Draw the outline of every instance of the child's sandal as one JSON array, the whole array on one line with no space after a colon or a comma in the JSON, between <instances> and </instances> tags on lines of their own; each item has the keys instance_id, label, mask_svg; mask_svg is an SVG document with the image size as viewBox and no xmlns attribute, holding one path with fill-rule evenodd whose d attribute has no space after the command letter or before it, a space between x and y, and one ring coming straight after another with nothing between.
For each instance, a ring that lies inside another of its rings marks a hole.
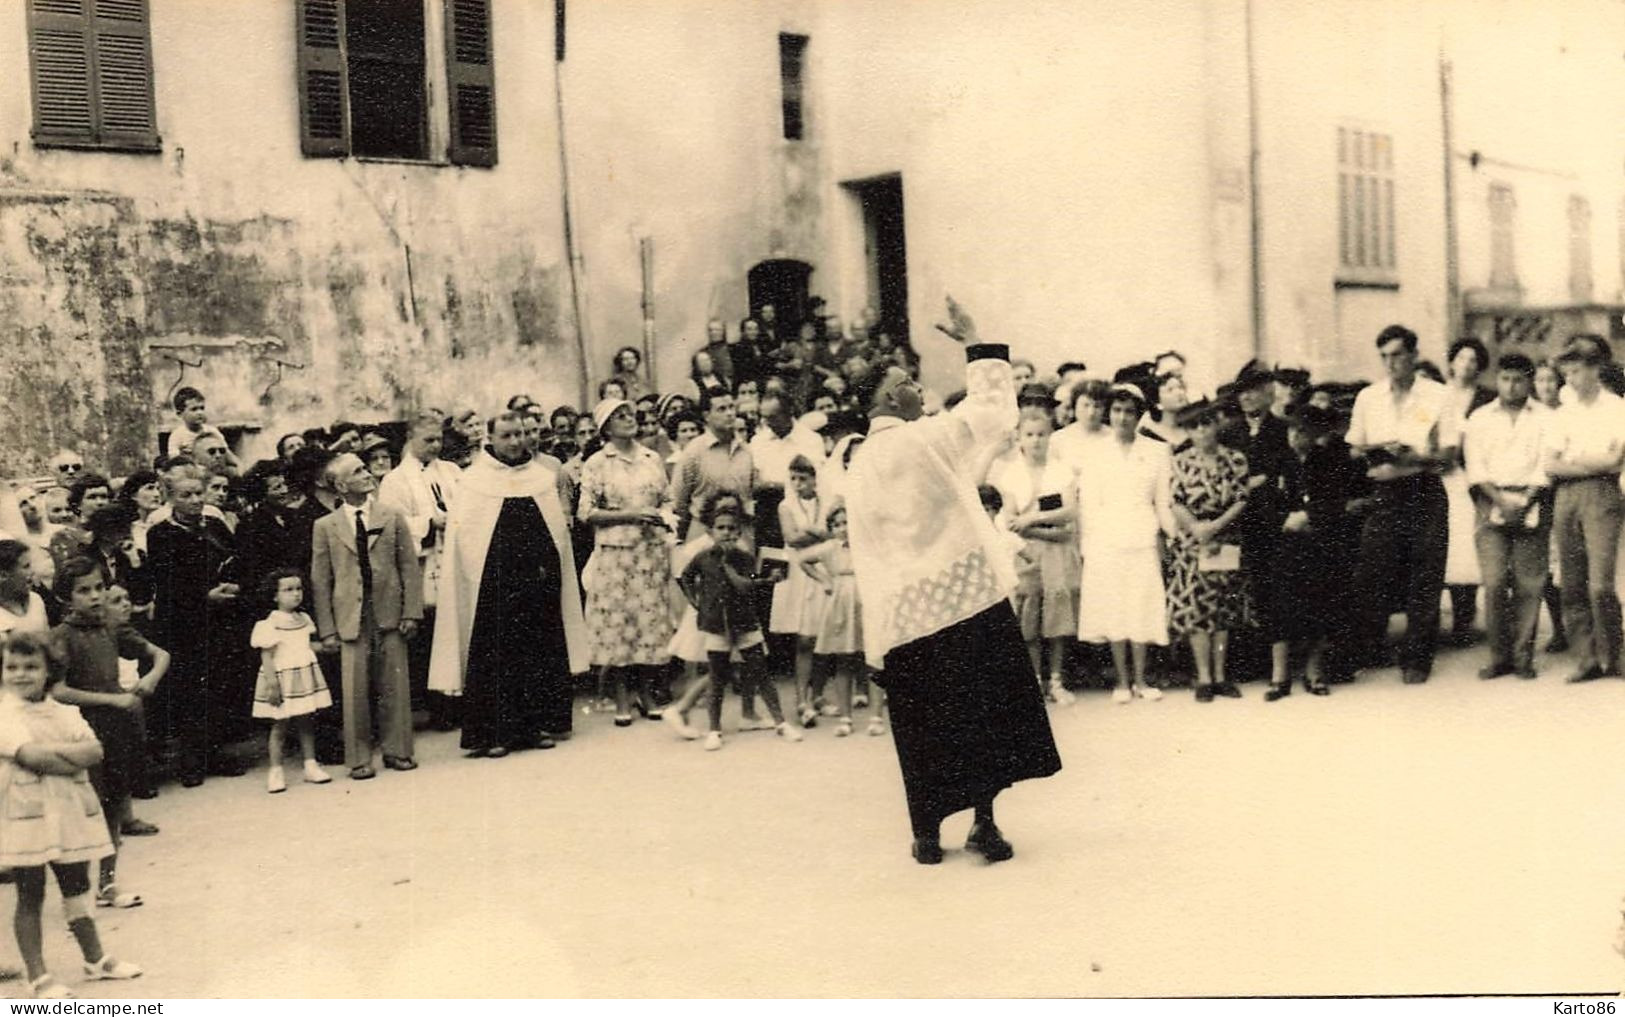
<instances>
[{"instance_id":1,"label":"child's sandal","mask_svg":"<svg viewBox=\"0 0 1625 1017\"><path fill-rule=\"evenodd\" d=\"M75 998L75 994L69 989L63 985L51 974L48 972L30 981L30 988L34 998L43 999L64 999Z\"/></svg>"},{"instance_id":2,"label":"child's sandal","mask_svg":"<svg viewBox=\"0 0 1625 1017\"><path fill-rule=\"evenodd\" d=\"M109 883L98 890L96 901L98 907L117 908L125 909L137 907L144 904L144 900L139 894L120 892L115 884Z\"/></svg>"}]
</instances>

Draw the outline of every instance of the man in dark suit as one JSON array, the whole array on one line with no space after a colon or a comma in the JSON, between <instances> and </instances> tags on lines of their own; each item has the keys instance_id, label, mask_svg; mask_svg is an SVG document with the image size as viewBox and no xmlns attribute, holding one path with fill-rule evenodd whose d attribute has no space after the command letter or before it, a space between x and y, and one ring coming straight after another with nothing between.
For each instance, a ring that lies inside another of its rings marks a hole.
<instances>
[{"instance_id":1,"label":"man in dark suit","mask_svg":"<svg viewBox=\"0 0 1625 1017\"><path fill-rule=\"evenodd\" d=\"M422 581L416 547L405 514L375 500L377 482L360 458L346 452L328 466L328 482L344 501L314 527L311 571L317 630L323 653L340 652L346 763L352 779L368 779L376 775L371 764L374 746L370 709L371 689L377 689L384 766L403 771L415 769L406 648L422 618Z\"/></svg>"}]
</instances>

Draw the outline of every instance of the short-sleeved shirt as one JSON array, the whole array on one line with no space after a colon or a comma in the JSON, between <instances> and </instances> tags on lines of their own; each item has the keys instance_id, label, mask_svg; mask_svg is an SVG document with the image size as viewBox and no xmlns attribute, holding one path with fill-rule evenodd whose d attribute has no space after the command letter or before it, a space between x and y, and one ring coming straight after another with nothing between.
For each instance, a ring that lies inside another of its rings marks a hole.
<instances>
[{"instance_id":1,"label":"short-sleeved shirt","mask_svg":"<svg viewBox=\"0 0 1625 1017\"><path fill-rule=\"evenodd\" d=\"M1571 459L1600 457L1615 454L1625 442L1625 399L1601 388L1592 401L1584 402L1576 397L1562 403L1548 419L1546 433L1547 451Z\"/></svg>"},{"instance_id":2,"label":"short-sleeved shirt","mask_svg":"<svg viewBox=\"0 0 1625 1017\"><path fill-rule=\"evenodd\" d=\"M610 443L587 460L582 470L577 518L586 519L593 511L631 511L665 508L668 499L666 471L658 453L635 443L627 453ZM596 547L632 547L651 540L659 542L661 531L635 523L600 526L596 531Z\"/></svg>"},{"instance_id":3,"label":"short-sleeved shirt","mask_svg":"<svg viewBox=\"0 0 1625 1017\"><path fill-rule=\"evenodd\" d=\"M166 443L166 455L173 456L189 451L196 440L201 437L210 436L218 437L223 444L229 445L222 431L215 426L206 424L200 431L194 433L189 428L182 426L169 433Z\"/></svg>"},{"instance_id":4,"label":"short-sleeved shirt","mask_svg":"<svg viewBox=\"0 0 1625 1017\"><path fill-rule=\"evenodd\" d=\"M100 620L87 620L71 614L52 632L66 661L65 682L70 688L90 692L116 694L124 692L119 679L119 659L123 657L136 660L150 667L154 647L128 624L113 629Z\"/></svg>"},{"instance_id":5,"label":"short-sleeved shirt","mask_svg":"<svg viewBox=\"0 0 1625 1017\"><path fill-rule=\"evenodd\" d=\"M1399 442L1421 453L1436 447L1438 426L1445 408L1446 390L1444 385L1417 375L1408 391L1396 398L1391 382L1372 384L1361 390L1356 398L1347 435L1348 444L1359 447Z\"/></svg>"},{"instance_id":6,"label":"short-sleeved shirt","mask_svg":"<svg viewBox=\"0 0 1625 1017\"><path fill-rule=\"evenodd\" d=\"M25 612L21 615L15 614L7 608L0 606L0 646L12 633L28 633L43 635L49 632L50 627L46 604L37 592L29 591Z\"/></svg>"}]
</instances>

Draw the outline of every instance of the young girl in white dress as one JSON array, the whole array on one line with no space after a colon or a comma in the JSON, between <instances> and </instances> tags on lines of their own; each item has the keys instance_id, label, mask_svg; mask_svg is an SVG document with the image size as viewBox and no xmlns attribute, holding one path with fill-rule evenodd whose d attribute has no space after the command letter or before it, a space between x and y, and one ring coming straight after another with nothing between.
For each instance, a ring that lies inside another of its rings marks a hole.
<instances>
[{"instance_id":1,"label":"young girl in white dress","mask_svg":"<svg viewBox=\"0 0 1625 1017\"><path fill-rule=\"evenodd\" d=\"M0 652L0 835L0 867L12 868L17 894L14 930L35 998L72 998L73 994L46 969L42 949L41 914L46 888L45 869L49 866L61 891L66 921L82 952L84 977L91 980L137 978L143 971L104 952L91 910L90 863L113 853L108 827L87 771L102 761L102 748L78 709L47 696L48 687L63 676L52 672L44 637L31 633L14 633Z\"/></svg>"},{"instance_id":2,"label":"young girl in white dress","mask_svg":"<svg viewBox=\"0 0 1625 1017\"><path fill-rule=\"evenodd\" d=\"M250 638L251 646L261 651L261 666L256 685L252 717L272 720L268 744L270 767L266 785L269 794L286 791L286 778L282 763L284 735L290 720L298 736L304 763L304 780L321 785L332 780L315 759L313 713L332 705L331 695L320 670L311 642L316 632L312 620L299 609L303 599L303 579L298 571L287 567L274 571L263 580L262 592L274 605L270 614L255 625Z\"/></svg>"},{"instance_id":3,"label":"young girl in white dress","mask_svg":"<svg viewBox=\"0 0 1625 1017\"><path fill-rule=\"evenodd\" d=\"M853 691L857 676L862 672L864 652L860 605L847 529L846 509L839 504L830 508L827 519L831 539L806 550L801 557L801 567L822 592L826 602L813 652L825 661L827 674L831 669L835 675L838 716L835 733L838 738L852 734ZM868 734L879 735L885 731L881 717L882 697L877 696L868 726Z\"/></svg>"},{"instance_id":4,"label":"young girl in white dress","mask_svg":"<svg viewBox=\"0 0 1625 1017\"><path fill-rule=\"evenodd\" d=\"M789 568L786 579L774 586L769 631L796 636L795 679L797 715L803 727L815 727L818 714L811 692L815 645L822 623L826 597L823 590L799 566L804 550L826 539L821 502L817 492L817 470L806 457L798 455L789 464L790 490L777 509Z\"/></svg>"}]
</instances>

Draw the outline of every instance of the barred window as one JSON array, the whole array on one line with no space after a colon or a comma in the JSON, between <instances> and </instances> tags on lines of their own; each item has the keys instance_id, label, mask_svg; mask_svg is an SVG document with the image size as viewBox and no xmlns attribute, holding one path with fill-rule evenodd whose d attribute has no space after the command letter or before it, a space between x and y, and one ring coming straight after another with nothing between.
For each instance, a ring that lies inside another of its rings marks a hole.
<instances>
[{"instance_id":1,"label":"barred window","mask_svg":"<svg viewBox=\"0 0 1625 1017\"><path fill-rule=\"evenodd\" d=\"M1339 201L1339 280L1350 283L1397 284L1397 271L1395 228L1395 187L1393 141L1390 135L1352 126L1338 127L1337 142Z\"/></svg>"}]
</instances>

